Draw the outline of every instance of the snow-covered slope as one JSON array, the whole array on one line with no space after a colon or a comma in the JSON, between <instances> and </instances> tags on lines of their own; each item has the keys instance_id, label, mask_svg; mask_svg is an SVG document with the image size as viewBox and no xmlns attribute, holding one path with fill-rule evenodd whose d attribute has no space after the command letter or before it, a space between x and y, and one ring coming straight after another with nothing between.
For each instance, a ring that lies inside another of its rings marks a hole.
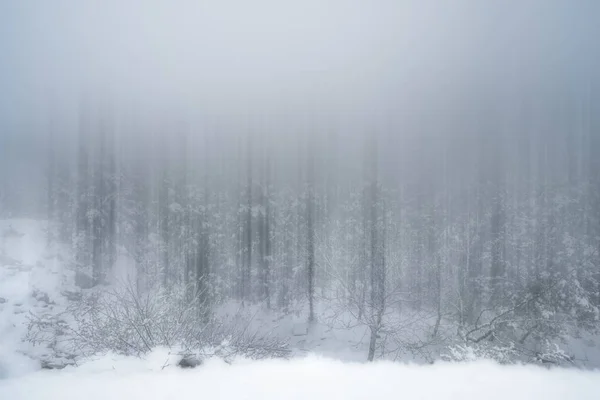
<instances>
[{"instance_id":1,"label":"snow-covered slope","mask_svg":"<svg viewBox=\"0 0 600 400\"><path fill-rule=\"evenodd\" d=\"M46 235L46 223L34 220L9 220L0 222L0 378L24 373L40 367L40 359L49 354L49 349L32 346L24 340L27 330L28 318L33 314L55 313L64 306L66 301L61 291L70 286L71 279L68 271L64 270L59 251L55 247L52 251L48 250Z\"/></svg>"},{"instance_id":2,"label":"snow-covered slope","mask_svg":"<svg viewBox=\"0 0 600 400\"><path fill-rule=\"evenodd\" d=\"M142 399L147 400L193 398L248 400L291 399L313 400L328 399L407 399L514 400L525 399L562 400L566 399L595 400L600 399L600 372L519 366L501 366L487 362L430 365L426 366L409 365L384 362L371 364L345 363L312 357L287 361L238 362L232 365L214 359L193 370L182 370L169 363L170 357L166 351L157 351L145 361L108 356L77 368L68 367L61 371L40 371L21 378L0 381L0 398L25 400L36 399L54 400L85 399Z\"/></svg>"},{"instance_id":3,"label":"snow-covered slope","mask_svg":"<svg viewBox=\"0 0 600 400\"><path fill-rule=\"evenodd\" d=\"M33 346L26 339L29 317L36 315L56 316L67 307L68 301L64 294L79 291L74 285L74 272L67 268L69 256L68 251L55 245L48 246L45 222L33 220L9 220L0 222L0 379L19 376L40 369L41 361L60 362L62 367L67 360L57 360L55 348L44 345ZM244 321L250 321L250 328L265 335L274 335L288 342L293 356L298 357L315 354L345 361L365 361L368 335L365 327L336 327L326 321L327 311L319 309L319 322L309 328L305 323L307 316L305 310L300 305L296 311L285 314L269 311L259 305L250 305L243 309ZM579 360L584 360L583 365L594 368L600 365L600 355L596 337L573 338L564 346ZM221 305L215 312L222 319L239 320L240 304L232 302ZM122 271L128 271L129 260L120 257L117 265L121 275L110 276L113 284L128 278ZM411 354L402 354L402 361L425 362Z\"/></svg>"}]
</instances>

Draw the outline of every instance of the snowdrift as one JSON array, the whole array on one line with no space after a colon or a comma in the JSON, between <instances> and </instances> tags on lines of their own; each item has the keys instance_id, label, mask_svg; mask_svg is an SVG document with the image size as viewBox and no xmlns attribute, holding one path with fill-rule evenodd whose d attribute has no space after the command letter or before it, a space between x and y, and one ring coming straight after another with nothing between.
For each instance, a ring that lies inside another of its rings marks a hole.
<instances>
[{"instance_id":1,"label":"snowdrift","mask_svg":"<svg viewBox=\"0 0 600 400\"><path fill-rule=\"evenodd\" d=\"M72 282L72 273L64 268L64 255L58 246L47 247L46 222L26 219L0 220L0 379L26 373L39 368L41 360L51 357L52 350L41 346L35 347L25 341L27 331L28 319L30 315L56 314L65 306L66 300L61 291L66 290L74 290Z\"/></svg>"},{"instance_id":2,"label":"snowdrift","mask_svg":"<svg viewBox=\"0 0 600 400\"><path fill-rule=\"evenodd\" d=\"M231 365L219 360L208 360L204 365L192 370L177 369L167 351L155 351L146 361L107 356L79 367L68 367L61 371L41 371L21 377L0 381L0 398L25 400L116 399L157 399L194 398L249 400L290 399L314 400L325 399L441 399L481 400L558 399L596 400L600 398L600 371L588 371L553 369L525 366L501 366L488 362L450 364L442 363L428 366L404 365L383 362L371 364L346 363L314 357L289 361L239 361Z\"/></svg>"}]
</instances>

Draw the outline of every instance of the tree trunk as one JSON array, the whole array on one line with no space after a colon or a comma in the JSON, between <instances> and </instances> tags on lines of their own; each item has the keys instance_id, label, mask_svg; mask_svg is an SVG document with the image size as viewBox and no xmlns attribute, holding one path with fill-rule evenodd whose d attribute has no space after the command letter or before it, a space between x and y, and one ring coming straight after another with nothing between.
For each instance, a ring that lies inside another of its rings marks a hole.
<instances>
[{"instance_id":1,"label":"tree trunk","mask_svg":"<svg viewBox=\"0 0 600 400\"><path fill-rule=\"evenodd\" d=\"M315 322L314 301L314 290L315 268L315 254L314 241L315 237L314 224L314 159L313 148L308 149L307 162L307 229L307 268L308 290L309 312L308 322Z\"/></svg>"}]
</instances>

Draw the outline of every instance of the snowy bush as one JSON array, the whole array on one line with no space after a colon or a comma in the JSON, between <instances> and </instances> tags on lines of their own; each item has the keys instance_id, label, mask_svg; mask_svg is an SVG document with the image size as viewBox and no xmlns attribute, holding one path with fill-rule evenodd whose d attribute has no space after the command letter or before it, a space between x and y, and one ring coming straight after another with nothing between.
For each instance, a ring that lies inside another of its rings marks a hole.
<instances>
[{"instance_id":1,"label":"snowy bush","mask_svg":"<svg viewBox=\"0 0 600 400\"><path fill-rule=\"evenodd\" d=\"M513 347L511 346L502 347L476 344L457 344L459 345L449 346L447 351L442 355L442 359L449 361L471 362L484 359L496 361L502 364L506 364L513 363L517 357L517 353Z\"/></svg>"},{"instance_id":2,"label":"snowy bush","mask_svg":"<svg viewBox=\"0 0 600 400\"><path fill-rule=\"evenodd\" d=\"M571 356L564 351L558 344L549 341L545 341L538 351L515 345L514 343L500 344L495 345L474 343L466 344L460 344L449 346L446 352L442 354L442 359L449 361L455 361L468 362L486 359L487 360L493 360L501 364L512 364L518 362L537 364L554 365L563 365L572 364L573 360Z\"/></svg>"},{"instance_id":3,"label":"snowy bush","mask_svg":"<svg viewBox=\"0 0 600 400\"><path fill-rule=\"evenodd\" d=\"M217 356L228 359L238 355L253 359L272 357L286 357L289 353L286 343L274 337L262 336L248 329L249 322L239 318L229 321L219 320L211 316L207 305L188 299L190 293L183 288L173 288L169 291L159 290L139 294L132 283L122 288L85 294L80 301L75 302L60 316L53 318L33 316L30 320L28 338L34 344L55 344L59 341L73 354L89 355L109 352L131 356L143 356L158 347L175 349L183 355L193 355L199 357Z\"/></svg>"}]
</instances>

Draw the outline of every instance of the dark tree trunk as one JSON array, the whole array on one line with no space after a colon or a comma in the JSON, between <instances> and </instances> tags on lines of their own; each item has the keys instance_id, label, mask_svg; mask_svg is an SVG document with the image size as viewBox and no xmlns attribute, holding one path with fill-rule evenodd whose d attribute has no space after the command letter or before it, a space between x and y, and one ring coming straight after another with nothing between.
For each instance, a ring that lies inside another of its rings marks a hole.
<instances>
[{"instance_id":1,"label":"dark tree trunk","mask_svg":"<svg viewBox=\"0 0 600 400\"><path fill-rule=\"evenodd\" d=\"M47 241L49 246L54 241L54 230L51 226L56 220L56 160L54 143L55 139L53 131L54 128L51 125L47 146L47 198L47 214L48 224Z\"/></svg>"},{"instance_id":2,"label":"dark tree trunk","mask_svg":"<svg viewBox=\"0 0 600 400\"><path fill-rule=\"evenodd\" d=\"M158 149L160 160L161 160L157 176L159 180L158 183L158 203L159 233L161 240L160 255L160 259L163 278L163 288L169 288L171 277L169 254L170 237L169 232L169 191L168 172L169 168L167 144L161 138L161 148Z\"/></svg>"},{"instance_id":3,"label":"dark tree trunk","mask_svg":"<svg viewBox=\"0 0 600 400\"><path fill-rule=\"evenodd\" d=\"M315 322L314 297L315 265L315 250L314 205L314 177L315 173L314 168L314 158L313 149L309 148L307 156L307 232L307 271L308 289L309 313L308 322Z\"/></svg>"},{"instance_id":4,"label":"dark tree trunk","mask_svg":"<svg viewBox=\"0 0 600 400\"><path fill-rule=\"evenodd\" d=\"M378 171L378 143L374 135L370 144L370 151L368 164L370 168L370 211L369 215L370 221L370 262L371 266L370 271L371 300L370 315L370 341L368 357L368 361L374 361L377 342L382 326L382 320L385 309L385 270L384 221L379 190Z\"/></svg>"},{"instance_id":5,"label":"dark tree trunk","mask_svg":"<svg viewBox=\"0 0 600 400\"><path fill-rule=\"evenodd\" d=\"M253 197L252 195L253 191L252 172L252 144L249 137L247 144L247 193L246 197L247 205L245 227L245 239L244 237L245 244L244 248L245 252L244 280L243 291L244 291L243 300L250 300L252 295L252 284L251 280L252 276L252 217Z\"/></svg>"},{"instance_id":6,"label":"dark tree trunk","mask_svg":"<svg viewBox=\"0 0 600 400\"><path fill-rule=\"evenodd\" d=\"M92 243L93 275L94 284L96 285L104 282L104 277L106 273L103 256L105 239L104 202L106 195L106 187L104 165L104 161L106 149L106 133L103 125L101 126L99 134L99 151L96 155L95 165L94 188L94 195L93 200L94 204L93 211L92 227L93 235Z\"/></svg>"},{"instance_id":7,"label":"dark tree trunk","mask_svg":"<svg viewBox=\"0 0 600 400\"><path fill-rule=\"evenodd\" d=\"M89 214L90 201L89 184L90 179L89 170L89 160L88 143L89 135L87 135L88 123L86 114L82 111L80 116L78 136L77 184L76 213L76 263L78 267L89 267L88 263L90 259L88 255L90 231Z\"/></svg>"},{"instance_id":8,"label":"dark tree trunk","mask_svg":"<svg viewBox=\"0 0 600 400\"><path fill-rule=\"evenodd\" d=\"M119 178L117 174L116 147L114 132L110 131L107 133L109 138L108 145L108 194L108 204L107 239L109 265L113 266L117 258L117 201L119 192L119 188L118 184Z\"/></svg>"},{"instance_id":9,"label":"dark tree trunk","mask_svg":"<svg viewBox=\"0 0 600 400\"><path fill-rule=\"evenodd\" d=\"M271 300L270 285L271 275L270 264L272 253L271 230L271 212L270 189L270 183L271 165L270 156L267 154L265 170L265 192L264 205L263 205L265 214L264 229L264 238L265 242L264 251L264 259L263 257L264 265L264 275L263 280L264 292L267 308L271 309Z\"/></svg>"}]
</instances>

